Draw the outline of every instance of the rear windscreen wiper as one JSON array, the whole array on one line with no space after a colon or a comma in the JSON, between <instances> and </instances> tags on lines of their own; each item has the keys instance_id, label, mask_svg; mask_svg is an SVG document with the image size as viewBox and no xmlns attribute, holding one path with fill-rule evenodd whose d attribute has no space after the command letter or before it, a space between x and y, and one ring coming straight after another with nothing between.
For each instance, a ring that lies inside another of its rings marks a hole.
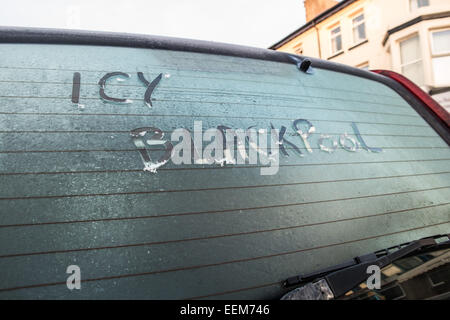
<instances>
[{"instance_id":1,"label":"rear windscreen wiper","mask_svg":"<svg viewBox=\"0 0 450 320\"><path fill-rule=\"evenodd\" d=\"M366 280L371 275L367 273L367 268L372 265L376 265L381 269L395 261L416 254L450 247L450 234L446 235L438 235L424 238L385 249L357 257L347 262L332 267L308 274L295 276L287 279L284 283L285 288L304 284L304 286L296 289L284 295L281 300L312 299L326 300L339 298L349 291L353 289Z\"/></svg>"}]
</instances>

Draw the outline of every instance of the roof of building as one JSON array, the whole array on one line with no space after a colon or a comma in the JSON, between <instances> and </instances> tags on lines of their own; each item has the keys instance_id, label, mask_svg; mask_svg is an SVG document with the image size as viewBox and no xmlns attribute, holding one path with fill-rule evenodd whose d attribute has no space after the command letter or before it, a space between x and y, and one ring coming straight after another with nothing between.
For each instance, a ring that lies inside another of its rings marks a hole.
<instances>
[{"instance_id":1,"label":"roof of building","mask_svg":"<svg viewBox=\"0 0 450 320\"><path fill-rule=\"evenodd\" d=\"M269 47L269 49L276 49L280 47L294 38L308 30L312 28L318 23L324 20L343 9L349 5L359 0L343 0L334 6L326 10L296 30L287 36L276 43Z\"/></svg>"}]
</instances>

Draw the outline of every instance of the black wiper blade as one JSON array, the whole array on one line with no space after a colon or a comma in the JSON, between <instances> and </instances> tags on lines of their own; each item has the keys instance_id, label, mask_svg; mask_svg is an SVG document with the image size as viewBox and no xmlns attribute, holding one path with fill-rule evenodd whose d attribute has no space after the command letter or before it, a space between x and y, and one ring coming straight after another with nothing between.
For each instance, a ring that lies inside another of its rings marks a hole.
<instances>
[{"instance_id":1,"label":"black wiper blade","mask_svg":"<svg viewBox=\"0 0 450 320\"><path fill-rule=\"evenodd\" d=\"M283 284L285 288L291 287L310 282L318 278L339 270L354 266L358 264L363 263L367 261L372 261L378 258L375 253L368 254L356 257L344 263L337 265L324 269L307 274L303 274L288 278Z\"/></svg>"},{"instance_id":2,"label":"black wiper blade","mask_svg":"<svg viewBox=\"0 0 450 320\"><path fill-rule=\"evenodd\" d=\"M328 286L330 293L328 296L333 296L333 298L338 298L354 288L366 280L369 276L367 273L367 268L372 265L377 265L381 269L395 261L421 251L433 249L434 250L443 247L450 246L450 234L446 235L438 235L424 238L385 249L361 256L355 258L345 263L305 275L300 275L289 278L284 282L284 287L289 287L313 281L319 284L321 288ZM447 241L438 241L446 236Z\"/></svg>"}]
</instances>

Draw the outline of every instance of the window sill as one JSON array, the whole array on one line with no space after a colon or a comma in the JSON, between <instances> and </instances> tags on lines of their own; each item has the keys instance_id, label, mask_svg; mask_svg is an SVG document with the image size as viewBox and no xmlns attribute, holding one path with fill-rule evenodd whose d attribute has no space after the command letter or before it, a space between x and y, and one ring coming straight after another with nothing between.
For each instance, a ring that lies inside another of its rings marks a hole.
<instances>
[{"instance_id":1,"label":"window sill","mask_svg":"<svg viewBox=\"0 0 450 320\"><path fill-rule=\"evenodd\" d=\"M327 60L330 60L338 56L343 54L345 52L342 50L338 52L327 58Z\"/></svg>"},{"instance_id":2,"label":"window sill","mask_svg":"<svg viewBox=\"0 0 450 320\"><path fill-rule=\"evenodd\" d=\"M443 57L450 56L450 52L446 52L444 53L432 53L432 58L438 58Z\"/></svg>"},{"instance_id":3,"label":"window sill","mask_svg":"<svg viewBox=\"0 0 450 320\"><path fill-rule=\"evenodd\" d=\"M348 49L349 51L358 47L364 44L368 43L368 39L366 39L354 45Z\"/></svg>"}]
</instances>

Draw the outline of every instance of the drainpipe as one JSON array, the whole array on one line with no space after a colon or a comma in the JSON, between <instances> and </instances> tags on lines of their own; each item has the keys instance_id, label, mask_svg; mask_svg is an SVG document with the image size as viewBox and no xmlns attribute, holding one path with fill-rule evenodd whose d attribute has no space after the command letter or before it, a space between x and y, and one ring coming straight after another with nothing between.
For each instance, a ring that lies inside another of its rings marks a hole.
<instances>
[{"instance_id":1,"label":"drainpipe","mask_svg":"<svg viewBox=\"0 0 450 320\"><path fill-rule=\"evenodd\" d=\"M322 58L321 49L320 41L320 37L318 29L316 25L316 23L313 19L312 24L313 26L316 31L317 37L317 41L319 53L319 57L320 59Z\"/></svg>"}]
</instances>

